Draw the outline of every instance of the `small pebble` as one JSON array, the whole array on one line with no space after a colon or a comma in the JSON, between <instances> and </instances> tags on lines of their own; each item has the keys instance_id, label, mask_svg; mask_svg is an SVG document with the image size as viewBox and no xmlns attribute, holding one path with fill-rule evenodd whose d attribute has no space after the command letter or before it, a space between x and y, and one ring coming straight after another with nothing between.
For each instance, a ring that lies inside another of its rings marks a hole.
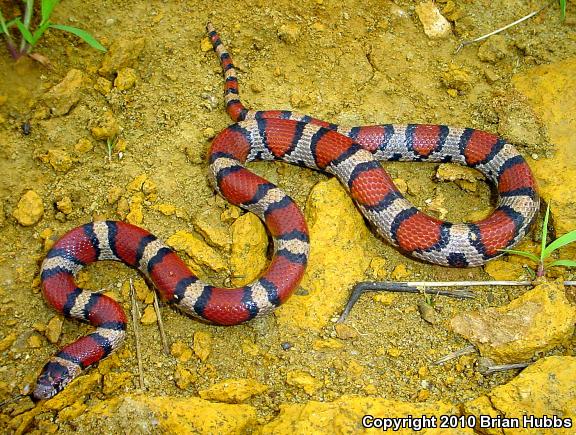
<instances>
[{"instance_id":1,"label":"small pebble","mask_svg":"<svg viewBox=\"0 0 576 435\"><path fill-rule=\"evenodd\" d=\"M140 320L142 324L146 325L153 324L157 322L157 317L153 307L148 305L145 309L143 314Z\"/></svg>"},{"instance_id":2,"label":"small pebble","mask_svg":"<svg viewBox=\"0 0 576 435\"><path fill-rule=\"evenodd\" d=\"M282 342L281 345L282 349L286 351L291 349L293 346L293 344L289 342Z\"/></svg>"},{"instance_id":3,"label":"small pebble","mask_svg":"<svg viewBox=\"0 0 576 435\"><path fill-rule=\"evenodd\" d=\"M418 303L418 311L420 312L420 316L424 320L432 325L438 322L438 316L434 307L425 301L420 300Z\"/></svg>"},{"instance_id":4,"label":"small pebble","mask_svg":"<svg viewBox=\"0 0 576 435\"><path fill-rule=\"evenodd\" d=\"M63 321L59 316L54 316L48 323L44 332L45 337L47 338L49 342L53 344L57 343L61 334L62 329Z\"/></svg>"}]
</instances>

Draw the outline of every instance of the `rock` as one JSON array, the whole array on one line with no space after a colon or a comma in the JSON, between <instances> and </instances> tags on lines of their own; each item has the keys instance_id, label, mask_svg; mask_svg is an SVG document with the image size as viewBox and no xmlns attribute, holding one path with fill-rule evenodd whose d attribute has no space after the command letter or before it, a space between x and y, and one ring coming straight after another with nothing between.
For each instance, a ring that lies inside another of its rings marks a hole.
<instances>
[{"instance_id":1,"label":"rock","mask_svg":"<svg viewBox=\"0 0 576 435\"><path fill-rule=\"evenodd\" d=\"M0 352L4 352L5 350L9 349L16 340L17 338L17 334L13 332L12 332L0 340Z\"/></svg>"},{"instance_id":2,"label":"rock","mask_svg":"<svg viewBox=\"0 0 576 435\"><path fill-rule=\"evenodd\" d=\"M308 373L300 370L292 370L287 373L286 381L289 385L298 387L304 390L308 394L312 394L318 390L323 384L322 381L318 380Z\"/></svg>"},{"instance_id":3,"label":"rock","mask_svg":"<svg viewBox=\"0 0 576 435\"><path fill-rule=\"evenodd\" d=\"M143 278L138 278L133 281L133 285L135 293L136 299L143 302L148 298L152 291L148 286ZM128 300L129 296L130 286L128 281L126 281L123 287L123 296L125 294L124 298ZM125 287L126 293L124 291Z\"/></svg>"},{"instance_id":4,"label":"rock","mask_svg":"<svg viewBox=\"0 0 576 435\"><path fill-rule=\"evenodd\" d=\"M134 178L131 182L126 185L126 189L130 192L142 192L145 196L147 200L152 201L156 200L157 192L157 188L156 183L152 180L144 173Z\"/></svg>"},{"instance_id":5,"label":"rock","mask_svg":"<svg viewBox=\"0 0 576 435\"><path fill-rule=\"evenodd\" d=\"M109 80L103 77L98 77L95 84L94 85L94 89L104 96L108 95L112 89L112 82Z\"/></svg>"},{"instance_id":6,"label":"rock","mask_svg":"<svg viewBox=\"0 0 576 435\"><path fill-rule=\"evenodd\" d=\"M141 191L130 197L129 202L129 211L126 216L126 220L131 224L138 225L142 224L143 220L143 209L144 195Z\"/></svg>"},{"instance_id":7,"label":"rock","mask_svg":"<svg viewBox=\"0 0 576 435\"><path fill-rule=\"evenodd\" d=\"M124 390L131 386L133 377L132 373L128 372L110 372L105 375L104 374L103 391L104 394L109 395L120 390Z\"/></svg>"},{"instance_id":8,"label":"rock","mask_svg":"<svg viewBox=\"0 0 576 435\"><path fill-rule=\"evenodd\" d=\"M149 305L144 309L144 312L140 318L140 322L145 325L148 325L153 324L157 322L157 316L154 310L153 306Z\"/></svg>"},{"instance_id":9,"label":"rock","mask_svg":"<svg viewBox=\"0 0 576 435\"><path fill-rule=\"evenodd\" d=\"M371 236L361 216L349 196L336 179L334 178L316 184L309 195L306 206L306 219L309 227L311 246L308 266L300 286L308 291L306 295L291 298L275 312L280 328L289 326L300 329L318 331L328 323L334 314L341 309L348 299L350 287L364 278L364 271L369 267L370 255L365 251L366 242Z\"/></svg>"},{"instance_id":10,"label":"rock","mask_svg":"<svg viewBox=\"0 0 576 435\"><path fill-rule=\"evenodd\" d=\"M394 303L397 298L397 294L389 292L385 292L381 293L377 293L372 296L373 300L385 306L390 306Z\"/></svg>"},{"instance_id":11,"label":"rock","mask_svg":"<svg viewBox=\"0 0 576 435\"><path fill-rule=\"evenodd\" d=\"M476 345L482 355L500 363L522 362L530 359L538 352L544 352L564 343L573 335L576 318L576 309L570 304L565 295L564 287L557 283L543 283L505 306L497 308L490 308L477 312L464 313L453 318L450 323L452 329L466 338Z\"/></svg>"},{"instance_id":12,"label":"rock","mask_svg":"<svg viewBox=\"0 0 576 435\"><path fill-rule=\"evenodd\" d=\"M401 178L396 178L392 180L394 184L398 189L402 195L406 195L406 194L408 191L408 186L407 181Z\"/></svg>"},{"instance_id":13,"label":"rock","mask_svg":"<svg viewBox=\"0 0 576 435\"><path fill-rule=\"evenodd\" d=\"M535 427L547 428L540 431L568 435L574 433L574 427L566 428L547 426L532 426L532 430L524 422L523 418L537 418L542 419L545 414L550 420L570 418L573 422L576 417L576 383L574 375L576 371L576 357L570 356L551 356L539 360L525 369L507 384L498 386L485 395L463 404L463 412L472 415L488 415L492 417L502 417L518 419L522 429L501 432L502 429L481 430L481 433L489 435L507 433L529 434L534 432Z\"/></svg>"},{"instance_id":14,"label":"rock","mask_svg":"<svg viewBox=\"0 0 576 435\"><path fill-rule=\"evenodd\" d=\"M174 375L174 379L177 387L183 390L187 389L190 385L197 381L197 377L193 373L181 366L177 365Z\"/></svg>"},{"instance_id":15,"label":"rock","mask_svg":"<svg viewBox=\"0 0 576 435\"><path fill-rule=\"evenodd\" d=\"M346 369L346 370L348 378L353 379L359 379L364 372L364 367L358 362L353 359L348 362Z\"/></svg>"},{"instance_id":16,"label":"rock","mask_svg":"<svg viewBox=\"0 0 576 435\"><path fill-rule=\"evenodd\" d=\"M447 215L448 211L444 206L445 198L443 194L436 192L434 198L428 199L425 201L427 210L436 214L439 219L444 220Z\"/></svg>"},{"instance_id":17,"label":"rock","mask_svg":"<svg viewBox=\"0 0 576 435\"><path fill-rule=\"evenodd\" d=\"M431 324L435 324L439 322L438 314L432 305L423 300L419 300L417 303L418 310L422 319Z\"/></svg>"},{"instance_id":18,"label":"rock","mask_svg":"<svg viewBox=\"0 0 576 435\"><path fill-rule=\"evenodd\" d=\"M212 44L209 38L207 37L205 37L201 39L200 46L201 51L206 52L212 51Z\"/></svg>"},{"instance_id":19,"label":"rock","mask_svg":"<svg viewBox=\"0 0 576 435\"><path fill-rule=\"evenodd\" d=\"M90 139L86 138L80 138L74 146L74 150L79 153L86 153L91 151L95 147L94 146Z\"/></svg>"},{"instance_id":20,"label":"rock","mask_svg":"<svg viewBox=\"0 0 576 435\"><path fill-rule=\"evenodd\" d=\"M173 434L206 433L241 434L253 432L257 425L256 409L249 405L212 402L195 397L184 398L180 397L162 396L127 395L103 401L90 408L82 418L84 422L83 427L101 427L104 418L106 422L106 432L111 433L164 433Z\"/></svg>"},{"instance_id":21,"label":"rock","mask_svg":"<svg viewBox=\"0 0 576 435\"><path fill-rule=\"evenodd\" d=\"M207 389L201 390L200 389L199 394L202 399L228 403L241 403L249 398L263 393L268 390L268 387L252 379L228 379L213 385Z\"/></svg>"},{"instance_id":22,"label":"rock","mask_svg":"<svg viewBox=\"0 0 576 435\"><path fill-rule=\"evenodd\" d=\"M207 267L216 272L222 272L227 270L227 266L225 262L217 251L191 233L181 229L166 240L167 245L178 251L186 252L199 267Z\"/></svg>"},{"instance_id":23,"label":"rock","mask_svg":"<svg viewBox=\"0 0 576 435\"><path fill-rule=\"evenodd\" d=\"M123 68L130 67L136 60L144 48L145 42L144 38L130 39L132 38L118 38L111 46L104 57L101 68L98 71L100 75L109 77L116 73Z\"/></svg>"},{"instance_id":24,"label":"rock","mask_svg":"<svg viewBox=\"0 0 576 435\"><path fill-rule=\"evenodd\" d=\"M44 211L44 207L40 197L34 190L28 190L20 199L16 208L13 212L13 216L21 226L30 226L35 224L42 218Z\"/></svg>"},{"instance_id":25,"label":"rock","mask_svg":"<svg viewBox=\"0 0 576 435\"><path fill-rule=\"evenodd\" d=\"M293 44L298 40L300 33L300 27L295 22L292 22L281 25L278 30L278 37L284 42L288 44Z\"/></svg>"},{"instance_id":26,"label":"rock","mask_svg":"<svg viewBox=\"0 0 576 435\"><path fill-rule=\"evenodd\" d=\"M175 357L181 362L185 362L191 359L192 355L192 349L184 342L179 340L173 343L171 347L171 354Z\"/></svg>"},{"instance_id":27,"label":"rock","mask_svg":"<svg viewBox=\"0 0 576 435\"><path fill-rule=\"evenodd\" d=\"M120 127L112 112L108 110L104 112L104 113L101 119L99 120L98 125L91 128L91 132L94 138L98 140L112 140L118 135L120 131Z\"/></svg>"},{"instance_id":28,"label":"rock","mask_svg":"<svg viewBox=\"0 0 576 435\"><path fill-rule=\"evenodd\" d=\"M332 402L326 402L310 401L305 403L289 404L280 404L280 414L261 428L260 434L302 433L313 434L331 433L336 434L355 432L350 428L358 428L364 416L383 417L398 421L409 416L414 419L419 419L424 416L436 416L437 424L439 425L441 415L459 415L458 406L441 402L412 403L380 398L344 396ZM447 433L445 429L424 429L421 433L434 434ZM456 430L458 434L475 434L472 428ZM409 429L404 429L397 433L414 433ZM357 429L357 433L372 432L368 429L363 430ZM375 426L379 432L384 430L379 426ZM370 423L369 417L365 422Z\"/></svg>"},{"instance_id":29,"label":"rock","mask_svg":"<svg viewBox=\"0 0 576 435\"><path fill-rule=\"evenodd\" d=\"M484 269L490 276L496 280L517 280L524 276L524 269L521 264L496 259L491 261L484 265Z\"/></svg>"},{"instance_id":30,"label":"rock","mask_svg":"<svg viewBox=\"0 0 576 435\"><path fill-rule=\"evenodd\" d=\"M203 362L207 360L212 350L212 336L209 332L201 331L195 331L194 336L193 350L195 355Z\"/></svg>"},{"instance_id":31,"label":"rock","mask_svg":"<svg viewBox=\"0 0 576 435\"><path fill-rule=\"evenodd\" d=\"M243 354L254 357L261 353L261 349L255 343L250 340L246 339L247 340L243 340L241 345L242 351Z\"/></svg>"},{"instance_id":32,"label":"rock","mask_svg":"<svg viewBox=\"0 0 576 435\"><path fill-rule=\"evenodd\" d=\"M448 37L452 33L450 24L440 12L436 5L431 1L426 1L418 4L415 9L419 19L423 26L425 34L432 39L439 39Z\"/></svg>"},{"instance_id":33,"label":"rock","mask_svg":"<svg viewBox=\"0 0 576 435\"><path fill-rule=\"evenodd\" d=\"M226 203L226 208L222 211L221 216L220 215L222 221L228 223L232 223L242 215L242 209L236 206L229 203Z\"/></svg>"},{"instance_id":34,"label":"rock","mask_svg":"<svg viewBox=\"0 0 576 435\"><path fill-rule=\"evenodd\" d=\"M32 334L28 339L27 342L29 347L32 348L40 348L42 345L42 340L40 336L36 334Z\"/></svg>"},{"instance_id":35,"label":"rock","mask_svg":"<svg viewBox=\"0 0 576 435\"><path fill-rule=\"evenodd\" d=\"M501 60L510 55L510 50L506 42L506 38L501 35L493 35L480 45L478 49L477 55L480 60L494 64Z\"/></svg>"},{"instance_id":36,"label":"rock","mask_svg":"<svg viewBox=\"0 0 576 435\"><path fill-rule=\"evenodd\" d=\"M62 212L64 215L68 215L72 213L73 209L73 207L71 199L67 196L65 196L60 200L56 202L56 206L58 210Z\"/></svg>"},{"instance_id":37,"label":"rock","mask_svg":"<svg viewBox=\"0 0 576 435\"><path fill-rule=\"evenodd\" d=\"M218 210L213 208L209 208L196 215L193 221L194 228L206 241L210 245L230 252L231 240L230 234L227 227L221 222Z\"/></svg>"},{"instance_id":38,"label":"rock","mask_svg":"<svg viewBox=\"0 0 576 435\"><path fill-rule=\"evenodd\" d=\"M61 116L67 114L75 104L79 101L84 77L82 72L76 69L71 69L60 83L54 86L47 92L43 95L42 99L46 105L50 108L50 111L53 116Z\"/></svg>"},{"instance_id":39,"label":"rock","mask_svg":"<svg viewBox=\"0 0 576 435\"><path fill-rule=\"evenodd\" d=\"M391 273L391 278L396 281L401 281L406 278L410 276L411 274L408 270L406 265L402 263L397 265Z\"/></svg>"},{"instance_id":40,"label":"rock","mask_svg":"<svg viewBox=\"0 0 576 435\"><path fill-rule=\"evenodd\" d=\"M340 340L333 338L329 338L327 339L319 340L315 340L313 344L313 349L320 351L335 350L341 349L345 346Z\"/></svg>"},{"instance_id":41,"label":"rock","mask_svg":"<svg viewBox=\"0 0 576 435\"><path fill-rule=\"evenodd\" d=\"M70 156L65 150L59 149L49 149L46 154L39 156L39 159L44 163L49 163L53 168L57 172L64 173L68 172L71 168L73 164L72 158Z\"/></svg>"},{"instance_id":42,"label":"rock","mask_svg":"<svg viewBox=\"0 0 576 435\"><path fill-rule=\"evenodd\" d=\"M47 338L50 343L55 344L57 343L60 337L62 329L63 322L62 318L58 316L54 316L48 323L44 332L45 337Z\"/></svg>"},{"instance_id":43,"label":"rock","mask_svg":"<svg viewBox=\"0 0 576 435\"><path fill-rule=\"evenodd\" d=\"M537 179L540 193L550 204L557 237L576 228L576 205L574 201L574 192L576 188L576 143L574 139L574 131L576 131L576 118L565 114L576 113L576 75L572 73L576 68L576 57L572 56L566 60L536 67L514 76L512 82L516 89L525 96L532 109L546 128L549 141L557 148L552 158L534 160L527 159ZM572 244L564 247L560 254L566 258L576 258L576 246Z\"/></svg>"},{"instance_id":44,"label":"rock","mask_svg":"<svg viewBox=\"0 0 576 435\"><path fill-rule=\"evenodd\" d=\"M85 412L88 407L84 402L80 400L75 402L71 405L61 410L58 414L58 421L64 421L71 420L81 415Z\"/></svg>"},{"instance_id":45,"label":"rock","mask_svg":"<svg viewBox=\"0 0 576 435\"><path fill-rule=\"evenodd\" d=\"M450 66L449 70L443 74L441 80L448 90L453 90L457 92L457 94L464 94L470 90L472 86L471 84L472 82L469 72L464 69L454 66Z\"/></svg>"},{"instance_id":46,"label":"rock","mask_svg":"<svg viewBox=\"0 0 576 435\"><path fill-rule=\"evenodd\" d=\"M354 328L343 323L337 323L334 328L337 335L339 339L347 340L356 338L360 335L359 334L358 330Z\"/></svg>"},{"instance_id":47,"label":"rock","mask_svg":"<svg viewBox=\"0 0 576 435\"><path fill-rule=\"evenodd\" d=\"M47 400L43 405L44 409L49 410L60 410L73 404L73 403L89 394L100 386L102 379L102 375L97 371L91 371L83 375L78 377L74 380L61 392L52 398Z\"/></svg>"},{"instance_id":48,"label":"rock","mask_svg":"<svg viewBox=\"0 0 576 435\"><path fill-rule=\"evenodd\" d=\"M114 87L121 91L127 90L133 87L137 81L138 77L135 70L131 68L123 68L118 71L117 76L114 81Z\"/></svg>"},{"instance_id":49,"label":"rock","mask_svg":"<svg viewBox=\"0 0 576 435\"><path fill-rule=\"evenodd\" d=\"M235 220L231 227L232 241L230 263L232 278L231 282L233 286L243 286L253 281L263 273L268 263L266 255L268 244L268 236L265 228L262 222L257 216L252 213L246 213Z\"/></svg>"},{"instance_id":50,"label":"rock","mask_svg":"<svg viewBox=\"0 0 576 435\"><path fill-rule=\"evenodd\" d=\"M381 257L373 257L370 262L370 271L371 277L375 280L383 280L387 277L388 273L386 266L386 260Z\"/></svg>"},{"instance_id":51,"label":"rock","mask_svg":"<svg viewBox=\"0 0 576 435\"><path fill-rule=\"evenodd\" d=\"M163 203L158 205L154 207L163 214L167 216L171 216L175 214L176 212L176 207L172 204Z\"/></svg>"},{"instance_id":52,"label":"rock","mask_svg":"<svg viewBox=\"0 0 576 435\"><path fill-rule=\"evenodd\" d=\"M436 178L441 181L454 181L461 189L471 192L475 192L477 189L477 181L484 179L483 175L475 169L459 165L443 163L438 166L436 174Z\"/></svg>"}]
</instances>

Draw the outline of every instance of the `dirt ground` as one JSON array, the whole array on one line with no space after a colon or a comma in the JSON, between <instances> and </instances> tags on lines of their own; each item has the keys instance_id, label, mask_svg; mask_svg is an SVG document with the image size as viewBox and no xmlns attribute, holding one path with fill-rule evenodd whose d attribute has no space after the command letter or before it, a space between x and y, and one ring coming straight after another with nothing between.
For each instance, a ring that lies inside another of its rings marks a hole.
<instances>
[{"instance_id":1,"label":"dirt ground","mask_svg":"<svg viewBox=\"0 0 576 435\"><path fill-rule=\"evenodd\" d=\"M39 290L38 268L46 252L45 241L93 219L124 219L130 207L126 186L142 173L155 184L155 197L144 199L142 226L164 240L182 228L193 232L192 220L207 209L226 210L225 201L216 196L208 182L205 158L212 136L231 123L224 110L221 72L215 53L205 49L205 24L212 20L238 65L241 96L246 106L256 109L290 109L340 124L434 123L477 128L513 137L523 155L544 158L551 149L537 117L509 84L512 76L534 66L563 60L576 54L573 3L563 24L556 4L484 45L473 44L454 54L459 42L489 32L539 8L540 2L437 1L452 24L453 34L443 40L427 38L411 1L337 1L333 0L205 2L158 1L90 2L67 0L57 6L52 21L86 29L108 47L118 40L133 41L143 37L143 50L131 65L137 77L135 85L124 90L114 87L107 94L95 89L103 56L73 36L50 29L35 50L50 59L51 69L25 58L14 63L6 51L0 51L0 265L0 340L14 332L17 338L0 352L0 401L25 390L58 347L89 331L89 327L66 319L58 344L50 344L38 331L56 314L45 303ZM338 357L307 352L315 341L336 336L331 321L318 332L279 328L274 316L236 327L224 328L200 324L165 305L161 306L169 340L191 343L194 331L207 331L213 336L209 365L194 357L185 366L198 375L191 387L179 388L174 381L175 357L162 353L157 327L141 327L147 393L154 395L190 396L222 379L252 377L269 386L270 393L249 399L265 421L273 416L281 403L334 399L345 394L367 394L365 385L374 385L373 395L408 400L440 400L457 403L473 398L514 377L515 371L484 378L474 370L474 356L437 366L430 365L436 359L467 344L447 328L445 321L461 311L505 304L525 289L481 289L473 302L434 298L440 322L431 325L423 321L416 306L422 296L399 295L389 307L366 296L354 308L348 324L360 332ZM462 190L456 183L435 182L436 164L384 163L394 178L406 180L408 199L437 217L445 207L447 220L464 220L485 212L494 202L489 185L480 180L474 192ZM482 268L463 270L441 268L410 260L372 234L367 246L370 255L384 257L389 274L401 263L409 272L404 279L431 280L490 279ZM327 176L276 162L251 165L261 175L278 184L303 207L312 186ZM50 115L41 97L73 68L82 71L84 83L79 101L63 116ZM116 292L138 273L121 264L92 265L83 277L90 288ZM33 189L45 205L42 219L35 225L24 227L12 216L23 193ZM120 127L119 143L108 160L106 141L95 138L91 128L100 124L109 111ZM286 372L296 367L324 381L324 386L310 394L286 382ZM131 326L116 371L135 374L122 390L138 387ZM247 341L263 349L268 357L257 359L245 350ZM205 272L214 283L226 283L227 273ZM176 213L167 215L156 207L160 202L174 205ZM0 0L3 14L11 16L13 2ZM561 355L574 355L573 345L552 352ZM48 150L64 151L54 166ZM92 400L115 395L95 389ZM76 146L83 138L91 142L90 150ZM352 359L364 368L360 375L350 366ZM62 422L60 430L73 430L75 426ZM23 134L22 124L30 123L30 134ZM282 348L287 341L295 347L288 352Z\"/></svg>"}]
</instances>

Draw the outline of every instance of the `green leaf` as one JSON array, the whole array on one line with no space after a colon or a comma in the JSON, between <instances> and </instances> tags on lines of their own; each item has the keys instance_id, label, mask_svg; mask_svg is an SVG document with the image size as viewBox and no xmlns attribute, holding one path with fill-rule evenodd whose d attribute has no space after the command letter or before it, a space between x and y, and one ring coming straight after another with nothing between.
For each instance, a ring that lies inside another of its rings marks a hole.
<instances>
[{"instance_id":1,"label":"green leaf","mask_svg":"<svg viewBox=\"0 0 576 435\"><path fill-rule=\"evenodd\" d=\"M17 18L11 20L6 23L6 27L9 28L15 26L16 26L16 21L19 19Z\"/></svg>"},{"instance_id":2,"label":"green leaf","mask_svg":"<svg viewBox=\"0 0 576 435\"><path fill-rule=\"evenodd\" d=\"M574 230L558 238L552 242L545 248L544 253L544 258L548 257L552 252L570 243L576 242L576 230Z\"/></svg>"},{"instance_id":3,"label":"green leaf","mask_svg":"<svg viewBox=\"0 0 576 435\"><path fill-rule=\"evenodd\" d=\"M98 50L106 52L106 48L99 43L94 37L90 35L87 31L73 27L65 25L55 24L50 24L49 27L69 32L79 37L87 43L92 47Z\"/></svg>"},{"instance_id":4,"label":"green leaf","mask_svg":"<svg viewBox=\"0 0 576 435\"><path fill-rule=\"evenodd\" d=\"M33 46L34 44L34 40L33 36L29 30L24 26L20 19L17 19L15 24L19 30L26 42Z\"/></svg>"},{"instance_id":5,"label":"green leaf","mask_svg":"<svg viewBox=\"0 0 576 435\"><path fill-rule=\"evenodd\" d=\"M35 45L45 32L48 28L50 26L50 22L48 21L43 23L42 22L41 26L36 29L33 34L33 43L31 43L31 45Z\"/></svg>"},{"instance_id":6,"label":"green leaf","mask_svg":"<svg viewBox=\"0 0 576 435\"><path fill-rule=\"evenodd\" d=\"M42 23L44 23L48 21L55 7L59 2L61 0L42 0L41 5L41 17Z\"/></svg>"},{"instance_id":7,"label":"green leaf","mask_svg":"<svg viewBox=\"0 0 576 435\"><path fill-rule=\"evenodd\" d=\"M547 267L561 266L570 267L576 267L576 261L572 260L560 259L561 260L557 260L547 265Z\"/></svg>"},{"instance_id":8,"label":"green leaf","mask_svg":"<svg viewBox=\"0 0 576 435\"><path fill-rule=\"evenodd\" d=\"M561 11L561 18L563 22L565 20L566 12L566 7L567 3L566 0L559 0L559 3Z\"/></svg>"},{"instance_id":9,"label":"green leaf","mask_svg":"<svg viewBox=\"0 0 576 435\"><path fill-rule=\"evenodd\" d=\"M540 260L536 255L529 252L517 250L509 249L500 249L500 251L510 254L513 254L523 256L529 258L539 264Z\"/></svg>"},{"instance_id":10,"label":"green leaf","mask_svg":"<svg viewBox=\"0 0 576 435\"><path fill-rule=\"evenodd\" d=\"M542 261L548 256L546 255L545 254L545 250L547 242L547 233L550 210L550 207L548 203L544 219L542 228L541 241L540 260Z\"/></svg>"}]
</instances>

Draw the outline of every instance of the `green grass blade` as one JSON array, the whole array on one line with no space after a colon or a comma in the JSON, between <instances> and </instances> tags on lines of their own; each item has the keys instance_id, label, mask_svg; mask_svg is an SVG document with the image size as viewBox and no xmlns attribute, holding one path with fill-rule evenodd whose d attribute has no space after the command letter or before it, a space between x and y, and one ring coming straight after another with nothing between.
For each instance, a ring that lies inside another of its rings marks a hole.
<instances>
[{"instance_id":1,"label":"green grass blade","mask_svg":"<svg viewBox=\"0 0 576 435\"><path fill-rule=\"evenodd\" d=\"M564 21L566 16L566 8L567 4L566 0L559 0L559 3L561 11L561 17L562 21Z\"/></svg>"},{"instance_id":2,"label":"green grass blade","mask_svg":"<svg viewBox=\"0 0 576 435\"><path fill-rule=\"evenodd\" d=\"M79 37L87 43L92 47L98 50L105 52L107 51L105 47L100 44L94 37L84 30L69 26L65 25L55 24L50 24L49 27L54 28L68 32L73 34Z\"/></svg>"},{"instance_id":3,"label":"green grass blade","mask_svg":"<svg viewBox=\"0 0 576 435\"><path fill-rule=\"evenodd\" d=\"M32 36L33 36L33 41L30 45L35 45L45 32L48 28L50 26L50 22L49 21L42 23L34 32Z\"/></svg>"},{"instance_id":4,"label":"green grass blade","mask_svg":"<svg viewBox=\"0 0 576 435\"><path fill-rule=\"evenodd\" d=\"M1 9L0 11L0 34L3 33L9 34L8 33L8 26L2 14Z\"/></svg>"},{"instance_id":5,"label":"green grass blade","mask_svg":"<svg viewBox=\"0 0 576 435\"><path fill-rule=\"evenodd\" d=\"M548 256L546 255L545 254L545 250L547 242L547 233L550 210L550 207L548 203L544 219L542 228L541 241L540 260L542 261Z\"/></svg>"},{"instance_id":6,"label":"green grass blade","mask_svg":"<svg viewBox=\"0 0 576 435\"><path fill-rule=\"evenodd\" d=\"M41 5L41 17L42 23L44 23L48 21L55 7L60 1L61 0L42 0Z\"/></svg>"},{"instance_id":7,"label":"green grass blade","mask_svg":"<svg viewBox=\"0 0 576 435\"><path fill-rule=\"evenodd\" d=\"M508 249L500 249L500 251L510 254L513 254L523 256L528 258L538 263L540 260L537 256L529 252L522 251L518 250Z\"/></svg>"},{"instance_id":8,"label":"green grass blade","mask_svg":"<svg viewBox=\"0 0 576 435\"><path fill-rule=\"evenodd\" d=\"M34 41L33 35L31 33L24 25L20 19L17 19L15 23L18 29L22 35L25 41L29 43L30 45L34 45L33 41Z\"/></svg>"},{"instance_id":9,"label":"green grass blade","mask_svg":"<svg viewBox=\"0 0 576 435\"><path fill-rule=\"evenodd\" d=\"M572 260L571 260L559 259L561 260L557 260L547 265L547 267L561 266L570 267L576 267L576 261Z\"/></svg>"},{"instance_id":10,"label":"green grass blade","mask_svg":"<svg viewBox=\"0 0 576 435\"><path fill-rule=\"evenodd\" d=\"M16 26L16 24L17 18L11 20L7 22L6 23L6 27L8 28Z\"/></svg>"},{"instance_id":11,"label":"green grass blade","mask_svg":"<svg viewBox=\"0 0 576 435\"><path fill-rule=\"evenodd\" d=\"M544 258L548 257L552 252L568 244L576 241L576 230L574 230L558 238L549 244L545 249L544 254Z\"/></svg>"}]
</instances>

